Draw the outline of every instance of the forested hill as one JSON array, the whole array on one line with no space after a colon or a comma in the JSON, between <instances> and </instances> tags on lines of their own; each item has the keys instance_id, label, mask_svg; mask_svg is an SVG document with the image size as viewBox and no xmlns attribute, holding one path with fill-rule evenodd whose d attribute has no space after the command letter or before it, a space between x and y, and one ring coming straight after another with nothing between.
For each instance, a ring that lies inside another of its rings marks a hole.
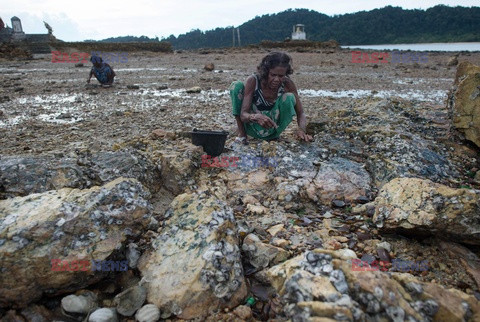
<instances>
[{"instance_id":1,"label":"forested hill","mask_svg":"<svg viewBox=\"0 0 480 322\"><path fill-rule=\"evenodd\" d=\"M308 40L323 41L332 39L336 40L342 45L355 45L432 42L463 42L480 41L480 7L451 7L440 5L425 10L405 10L399 7L388 6L381 9L334 16L330 16L306 9L292 9L279 13L257 17L239 26L240 31L241 45L256 44L264 40L282 41L291 35L293 24L304 24ZM176 37L172 35L162 40L170 42L175 49L215 48L232 46L232 36L233 26L206 31L194 30Z\"/></svg>"}]
</instances>

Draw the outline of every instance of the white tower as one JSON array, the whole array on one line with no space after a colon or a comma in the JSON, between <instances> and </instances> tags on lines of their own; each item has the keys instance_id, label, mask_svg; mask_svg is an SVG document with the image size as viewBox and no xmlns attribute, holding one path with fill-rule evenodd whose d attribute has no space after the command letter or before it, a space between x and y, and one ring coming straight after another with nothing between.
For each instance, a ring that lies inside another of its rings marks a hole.
<instances>
[{"instance_id":1,"label":"white tower","mask_svg":"<svg viewBox=\"0 0 480 322\"><path fill-rule=\"evenodd\" d=\"M293 30L291 39L294 40L306 40L306 34L304 30L305 25L301 24L297 24L293 26Z\"/></svg>"}]
</instances>

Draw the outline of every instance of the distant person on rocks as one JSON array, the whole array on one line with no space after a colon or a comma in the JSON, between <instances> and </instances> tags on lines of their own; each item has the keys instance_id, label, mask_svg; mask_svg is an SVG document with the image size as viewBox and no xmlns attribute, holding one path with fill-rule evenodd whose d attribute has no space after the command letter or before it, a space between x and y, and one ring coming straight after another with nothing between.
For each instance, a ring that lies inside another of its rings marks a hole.
<instances>
[{"instance_id":1,"label":"distant person on rocks","mask_svg":"<svg viewBox=\"0 0 480 322\"><path fill-rule=\"evenodd\" d=\"M113 84L115 73L112 68L109 64L103 62L102 58L98 56L92 56L90 60L92 62L93 66L90 72L89 77L87 80L87 83L90 83L90 79L94 74L97 79L102 85L104 87L109 87Z\"/></svg>"},{"instance_id":2,"label":"distant person on rocks","mask_svg":"<svg viewBox=\"0 0 480 322\"><path fill-rule=\"evenodd\" d=\"M235 81L230 85L230 93L233 109L238 128L238 136L234 141L248 144L247 135L264 140L276 140L290 123L296 113L298 125L297 135L301 140L311 141L312 137L306 134L306 117L295 85L288 75L292 74L291 57L283 52L272 52L265 56L257 67L257 72L247 78L245 82Z\"/></svg>"}]
</instances>

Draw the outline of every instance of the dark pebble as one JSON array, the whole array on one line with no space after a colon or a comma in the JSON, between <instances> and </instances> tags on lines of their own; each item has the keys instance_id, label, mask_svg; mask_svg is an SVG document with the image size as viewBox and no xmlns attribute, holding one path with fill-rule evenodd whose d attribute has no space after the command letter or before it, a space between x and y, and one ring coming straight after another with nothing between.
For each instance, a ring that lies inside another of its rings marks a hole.
<instances>
[{"instance_id":1,"label":"dark pebble","mask_svg":"<svg viewBox=\"0 0 480 322\"><path fill-rule=\"evenodd\" d=\"M251 288L250 287L250 292L258 299L262 301L268 301L271 296L275 292L272 287L258 283L259 282L253 282Z\"/></svg>"},{"instance_id":2,"label":"dark pebble","mask_svg":"<svg viewBox=\"0 0 480 322\"><path fill-rule=\"evenodd\" d=\"M371 217L375 214L375 206L371 205L372 206L367 206L367 209L366 214Z\"/></svg>"},{"instance_id":3,"label":"dark pebble","mask_svg":"<svg viewBox=\"0 0 480 322\"><path fill-rule=\"evenodd\" d=\"M350 239L348 242L348 246L351 250L352 249L356 246L357 242L355 239Z\"/></svg>"},{"instance_id":4,"label":"dark pebble","mask_svg":"<svg viewBox=\"0 0 480 322\"><path fill-rule=\"evenodd\" d=\"M355 200L359 203L364 204L369 202L370 201L368 197L364 196L360 196Z\"/></svg>"},{"instance_id":5,"label":"dark pebble","mask_svg":"<svg viewBox=\"0 0 480 322\"><path fill-rule=\"evenodd\" d=\"M480 292L476 291L473 292L476 299L480 301Z\"/></svg>"},{"instance_id":6,"label":"dark pebble","mask_svg":"<svg viewBox=\"0 0 480 322\"><path fill-rule=\"evenodd\" d=\"M302 223L301 221L300 226L308 226L313 223L313 221L306 217L302 217Z\"/></svg>"},{"instance_id":7,"label":"dark pebble","mask_svg":"<svg viewBox=\"0 0 480 322\"><path fill-rule=\"evenodd\" d=\"M243 266L245 276L246 275L247 276L253 274L257 272L257 269L249 263L245 263Z\"/></svg>"},{"instance_id":8,"label":"dark pebble","mask_svg":"<svg viewBox=\"0 0 480 322\"><path fill-rule=\"evenodd\" d=\"M345 202L341 200L336 200L336 199L332 201L332 205L335 207L340 208L342 208L346 206Z\"/></svg>"},{"instance_id":9,"label":"dark pebble","mask_svg":"<svg viewBox=\"0 0 480 322\"><path fill-rule=\"evenodd\" d=\"M127 88L130 89L138 89L141 88L137 85L127 85Z\"/></svg>"},{"instance_id":10,"label":"dark pebble","mask_svg":"<svg viewBox=\"0 0 480 322\"><path fill-rule=\"evenodd\" d=\"M68 113L64 113L60 114L60 115L55 118L57 119L69 119L73 117L72 114Z\"/></svg>"},{"instance_id":11,"label":"dark pebble","mask_svg":"<svg viewBox=\"0 0 480 322\"><path fill-rule=\"evenodd\" d=\"M358 240L361 241L367 240L371 239L371 235L367 233L359 232L358 231L357 236Z\"/></svg>"},{"instance_id":12,"label":"dark pebble","mask_svg":"<svg viewBox=\"0 0 480 322\"><path fill-rule=\"evenodd\" d=\"M385 261L390 262L391 260L391 259L387 250L381 247L380 247L378 248L377 249L377 253L378 257L381 261Z\"/></svg>"},{"instance_id":13,"label":"dark pebble","mask_svg":"<svg viewBox=\"0 0 480 322\"><path fill-rule=\"evenodd\" d=\"M458 281L457 283L457 287L460 289L465 290L470 287L468 284L462 281Z\"/></svg>"},{"instance_id":14,"label":"dark pebble","mask_svg":"<svg viewBox=\"0 0 480 322\"><path fill-rule=\"evenodd\" d=\"M338 227L337 230L343 232L350 232L350 230L349 226L345 225Z\"/></svg>"},{"instance_id":15,"label":"dark pebble","mask_svg":"<svg viewBox=\"0 0 480 322\"><path fill-rule=\"evenodd\" d=\"M315 263L320 259L318 255L318 254L312 252L308 252L310 253L307 253L306 258L309 263Z\"/></svg>"},{"instance_id":16,"label":"dark pebble","mask_svg":"<svg viewBox=\"0 0 480 322\"><path fill-rule=\"evenodd\" d=\"M313 247L315 248L323 248L323 244L321 240L319 239L314 239L316 240L308 241L307 240L307 244L315 246Z\"/></svg>"},{"instance_id":17,"label":"dark pebble","mask_svg":"<svg viewBox=\"0 0 480 322\"><path fill-rule=\"evenodd\" d=\"M257 226L257 227L254 228L254 231L257 236L261 239L265 239L270 235L262 228Z\"/></svg>"}]
</instances>

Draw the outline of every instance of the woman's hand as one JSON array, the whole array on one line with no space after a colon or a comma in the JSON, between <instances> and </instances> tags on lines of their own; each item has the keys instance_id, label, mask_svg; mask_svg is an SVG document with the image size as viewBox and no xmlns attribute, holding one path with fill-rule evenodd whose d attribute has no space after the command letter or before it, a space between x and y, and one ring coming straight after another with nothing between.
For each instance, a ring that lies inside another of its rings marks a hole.
<instances>
[{"instance_id":1,"label":"woman's hand","mask_svg":"<svg viewBox=\"0 0 480 322\"><path fill-rule=\"evenodd\" d=\"M268 129L271 128L277 128L278 126L274 121L267 116L262 114L251 114L251 121L255 122L261 126Z\"/></svg>"},{"instance_id":2,"label":"woman's hand","mask_svg":"<svg viewBox=\"0 0 480 322\"><path fill-rule=\"evenodd\" d=\"M307 134L301 129L297 129L297 136L302 140L303 140L307 142L309 142L313 140L312 136Z\"/></svg>"}]
</instances>

